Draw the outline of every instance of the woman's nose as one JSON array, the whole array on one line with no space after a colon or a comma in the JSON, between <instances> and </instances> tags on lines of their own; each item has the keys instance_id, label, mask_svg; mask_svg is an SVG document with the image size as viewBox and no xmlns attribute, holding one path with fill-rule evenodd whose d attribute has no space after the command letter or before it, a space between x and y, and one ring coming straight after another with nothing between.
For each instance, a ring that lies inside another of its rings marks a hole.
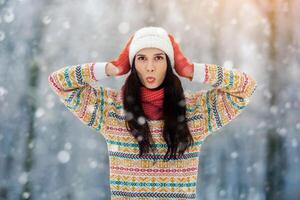
<instances>
[{"instance_id":1,"label":"woman's nose","mask_svg":"<svg viewBox=\"0 0 300 200\"><path fill-rule=\"evenodd\" d=\"M155 67L152 61L150 61L148 62L146 67L147 71L154 71Z\"/></svg>"}]
</instances>

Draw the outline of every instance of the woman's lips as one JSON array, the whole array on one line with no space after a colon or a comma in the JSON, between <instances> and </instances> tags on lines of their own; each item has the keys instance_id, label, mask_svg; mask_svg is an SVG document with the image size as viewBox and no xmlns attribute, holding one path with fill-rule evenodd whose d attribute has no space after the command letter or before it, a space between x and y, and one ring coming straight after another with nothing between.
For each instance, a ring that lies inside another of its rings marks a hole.
<instances>
[{"instance_id":1,"label":"woman's lips","mask_svg":"<svg viewBox=\"0 0 300 200\"><path fill-rule=\"evenodd\" d=\"M147 77L146 79L148 83L154 83L156 79L153 77Z\"/></svg>"}]
</instances>

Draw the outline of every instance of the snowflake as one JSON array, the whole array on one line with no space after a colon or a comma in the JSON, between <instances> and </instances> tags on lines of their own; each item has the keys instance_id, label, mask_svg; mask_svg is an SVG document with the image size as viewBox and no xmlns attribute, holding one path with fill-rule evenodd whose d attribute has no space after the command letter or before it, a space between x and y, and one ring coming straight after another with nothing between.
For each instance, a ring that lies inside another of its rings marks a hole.
<instances>
[{"instance_id":1,"label":"snowflake","mask_svg":"<svg viewBox=\"0 0 300 200\"><path fill-rule=\"evenodd\" d=\"M70 156L69 152L68 152L64 150L62 151L60 151L57 156L59 161L62 163L66 163L70 160Z\"/></svg>"}]
</instances>

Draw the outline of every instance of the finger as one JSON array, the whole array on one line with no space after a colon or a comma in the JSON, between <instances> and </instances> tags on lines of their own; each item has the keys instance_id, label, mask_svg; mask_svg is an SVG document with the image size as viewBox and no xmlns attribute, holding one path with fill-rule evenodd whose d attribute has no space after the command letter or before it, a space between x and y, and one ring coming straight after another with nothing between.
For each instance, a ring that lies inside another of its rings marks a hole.
<instances>
[{"instance_id":1,"label":"finger","mask_svg":"<svg viewBox=\"0 0 300 200\"><path fill-rule=\"evenodd\" d=\"M192 77L193 73L193 68L188 66L184 68L183 69L182 71L184 72L182 72L184 76L190 78L188 77Z\"/></svg>"},{"instance_id":2,"label":"finger","mask_svg":"<svg viewBox=\"0 0 300 200\"><path fill-rule=\"evenodd\" d=\"M113 70L114 74L117 75L120 73L120 69L116 67L114 67Z\"/></svg>"}]
</instances>

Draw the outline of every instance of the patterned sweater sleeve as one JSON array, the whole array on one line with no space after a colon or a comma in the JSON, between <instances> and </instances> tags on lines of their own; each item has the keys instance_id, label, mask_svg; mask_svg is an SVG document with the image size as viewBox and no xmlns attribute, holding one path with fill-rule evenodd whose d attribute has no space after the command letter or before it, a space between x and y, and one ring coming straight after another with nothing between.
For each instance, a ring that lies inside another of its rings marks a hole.
<instances>
[{"instance_id":1,"label":"patterned sweater sleeve","mask_svg":"<svg viewBox=\"0 0 300 200\"><path fill-rule=\"evenodd\" d=\"M106 62L100 62L98 63L88 63L77 65L64 67L53 72L48 76L48 82L52 89L58 96L63 103L81 122L104 135L102 127L104 126L105 122L105 117L108 111L109 107L109 102L113 101L116 91L113 89L100 86L97 87L97 81L109 76L105 72Z\"/></svg>"},{"instance_id":2,"label":"patterned sweater sleeve","mask_svg":"<svg viewBox=\"0 0 300 200\"><path fill-rule=\"evenodd\" d=\"M208 136L211 133L216 131L227 124L240 114L250 102L249 98L251 97L255 90L257 86L257 82L250 75L243 72L237 69L231 69L214 64L208 64L194 63L194 74L192 82L194 82L212 85L212 89L198 91L196 95L197 102L200 106L201 111L199 112L203 113L203 120L201 120L201 126L203 126Z\"/></svg>"}]
</instances>

